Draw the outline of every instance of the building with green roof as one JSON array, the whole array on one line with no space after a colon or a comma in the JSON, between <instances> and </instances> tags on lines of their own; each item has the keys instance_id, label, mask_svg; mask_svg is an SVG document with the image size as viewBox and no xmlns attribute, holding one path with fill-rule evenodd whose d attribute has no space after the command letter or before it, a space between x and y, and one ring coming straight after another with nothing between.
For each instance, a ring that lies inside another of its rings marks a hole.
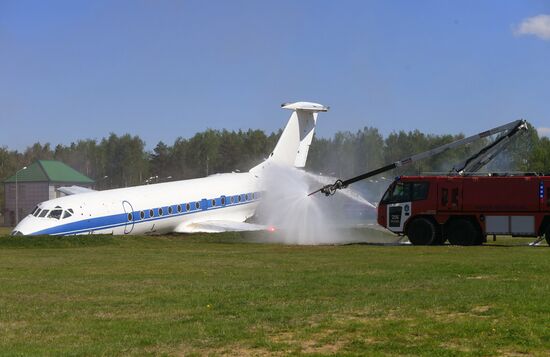
<instances>
[{"instance_id":1,"label":"building with green roof","mask_svg":"<svg viewBox=\"0 0 550 357\"><path fill-rule=\"evenodd\" d=\"M15 174L4 181L5 203L5 224L13 226L17 223L15 211L16 207L16 185L17 187L17 205L19 213L18 216L19 220L26 216L38 203L51 199L63 196L64 194L56 190L60 187L75 185L88 188L92 188L94 181L88 177L59 161L49 160L38 160L24 169L19 171Z\"/></svg>"}]
</instances>

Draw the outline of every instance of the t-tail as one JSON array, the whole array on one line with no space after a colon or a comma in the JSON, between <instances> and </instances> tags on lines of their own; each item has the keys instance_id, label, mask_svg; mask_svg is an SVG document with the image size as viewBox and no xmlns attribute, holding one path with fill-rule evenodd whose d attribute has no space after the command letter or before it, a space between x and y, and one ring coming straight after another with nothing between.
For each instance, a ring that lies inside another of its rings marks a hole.
<instances>
[{"instance_id":1,"label":"t-tail","mask_svg":"<svg viewBox=\"0 0 550 357\"><path fill-rule=\"evenodd\" d=\"M293 166L301 169L305 166L309 150L313 137L318 113L327 111L330 108L317 103L305 102L297 102L295 103L286 103L281 105L282 108L292 110L293 112L274 149L267 160L250 170L253 173L258 176L264 168L271 163L283 166Z\"/></svg>"}]
</instances>

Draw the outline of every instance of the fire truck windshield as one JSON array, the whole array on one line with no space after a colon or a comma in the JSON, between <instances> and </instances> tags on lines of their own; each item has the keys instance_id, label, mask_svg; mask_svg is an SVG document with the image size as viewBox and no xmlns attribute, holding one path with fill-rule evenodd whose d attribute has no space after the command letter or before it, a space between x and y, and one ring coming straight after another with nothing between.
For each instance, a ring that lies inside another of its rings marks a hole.
<instances>
[{"instance_id":1,"label":"fire truck windshield","mask_svg":"<svg viewBox=\"0 0 550 357\"><path fill-rule=\"evenodd\" d=\"M429 182L409 182L395 181L388 189L385 193L381 201L382 204L408 202L422 200L426 199L428 195L429 189Z\"/></svg>"}]
</instances>

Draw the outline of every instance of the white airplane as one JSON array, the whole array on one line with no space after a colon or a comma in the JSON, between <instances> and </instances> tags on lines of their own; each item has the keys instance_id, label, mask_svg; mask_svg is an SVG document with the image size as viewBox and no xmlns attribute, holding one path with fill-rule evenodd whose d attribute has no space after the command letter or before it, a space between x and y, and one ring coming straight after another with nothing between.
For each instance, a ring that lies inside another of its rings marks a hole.
<instances>
[{"instance_id":1,"label":"white airplane","mask_svg":"<svg viewBox=\"0 0 550 357\"><path fill-rule=\"evenodd\" d=\"M41 203L13 229L12 235L65 235L88 234L162 234L172 232L182 233L262 230L268 227L244 222L254 214L257 206L265 190L262 186L262 174L270 164L304 167L314 132L318 112L326 112L329 108L319 104L307 102L288 103L281 106L293 112L274 150L264 162L245 173L234 173L216 174L203 178L101 191L88 190L81 187L67 187L58 189L68 195Z\"/></svg>"}]
</instances>

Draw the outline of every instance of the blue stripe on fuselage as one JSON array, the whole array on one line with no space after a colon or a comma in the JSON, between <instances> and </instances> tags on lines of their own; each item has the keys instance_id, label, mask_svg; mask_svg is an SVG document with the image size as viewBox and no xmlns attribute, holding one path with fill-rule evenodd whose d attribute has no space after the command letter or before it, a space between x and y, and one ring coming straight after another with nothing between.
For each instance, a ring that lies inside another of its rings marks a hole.
<instances>
[{"instance_id":1,"label":"blue stripe on fuselage","mask_svg":"<svg viewBox=\"0 0 550 357\"><path fill-rule=\"evenodd\" d=\"M29 234L32 235L56 235L77 234L106 229L120 227L129 224L136 224L145 223L153 221L202 212L208 210L212 210L238 206L257 202L260 198L256 198L245 202L240 202L231 204L227 204L223 206L218 206L218 201L216 206L211 206L211 200L206 200L206 205L198 209L177 213L177 207L174 214L168 214L167 207L163 207L164 215L158 217L158 209L154 209L155 213L153 217L143 219L139 219L141 211L137 211L81 220L49 228ZM132 214L133 220L128 222L128 213ZM145 212L150 211L146 208Z\"/></svg>"}]
</instances>

